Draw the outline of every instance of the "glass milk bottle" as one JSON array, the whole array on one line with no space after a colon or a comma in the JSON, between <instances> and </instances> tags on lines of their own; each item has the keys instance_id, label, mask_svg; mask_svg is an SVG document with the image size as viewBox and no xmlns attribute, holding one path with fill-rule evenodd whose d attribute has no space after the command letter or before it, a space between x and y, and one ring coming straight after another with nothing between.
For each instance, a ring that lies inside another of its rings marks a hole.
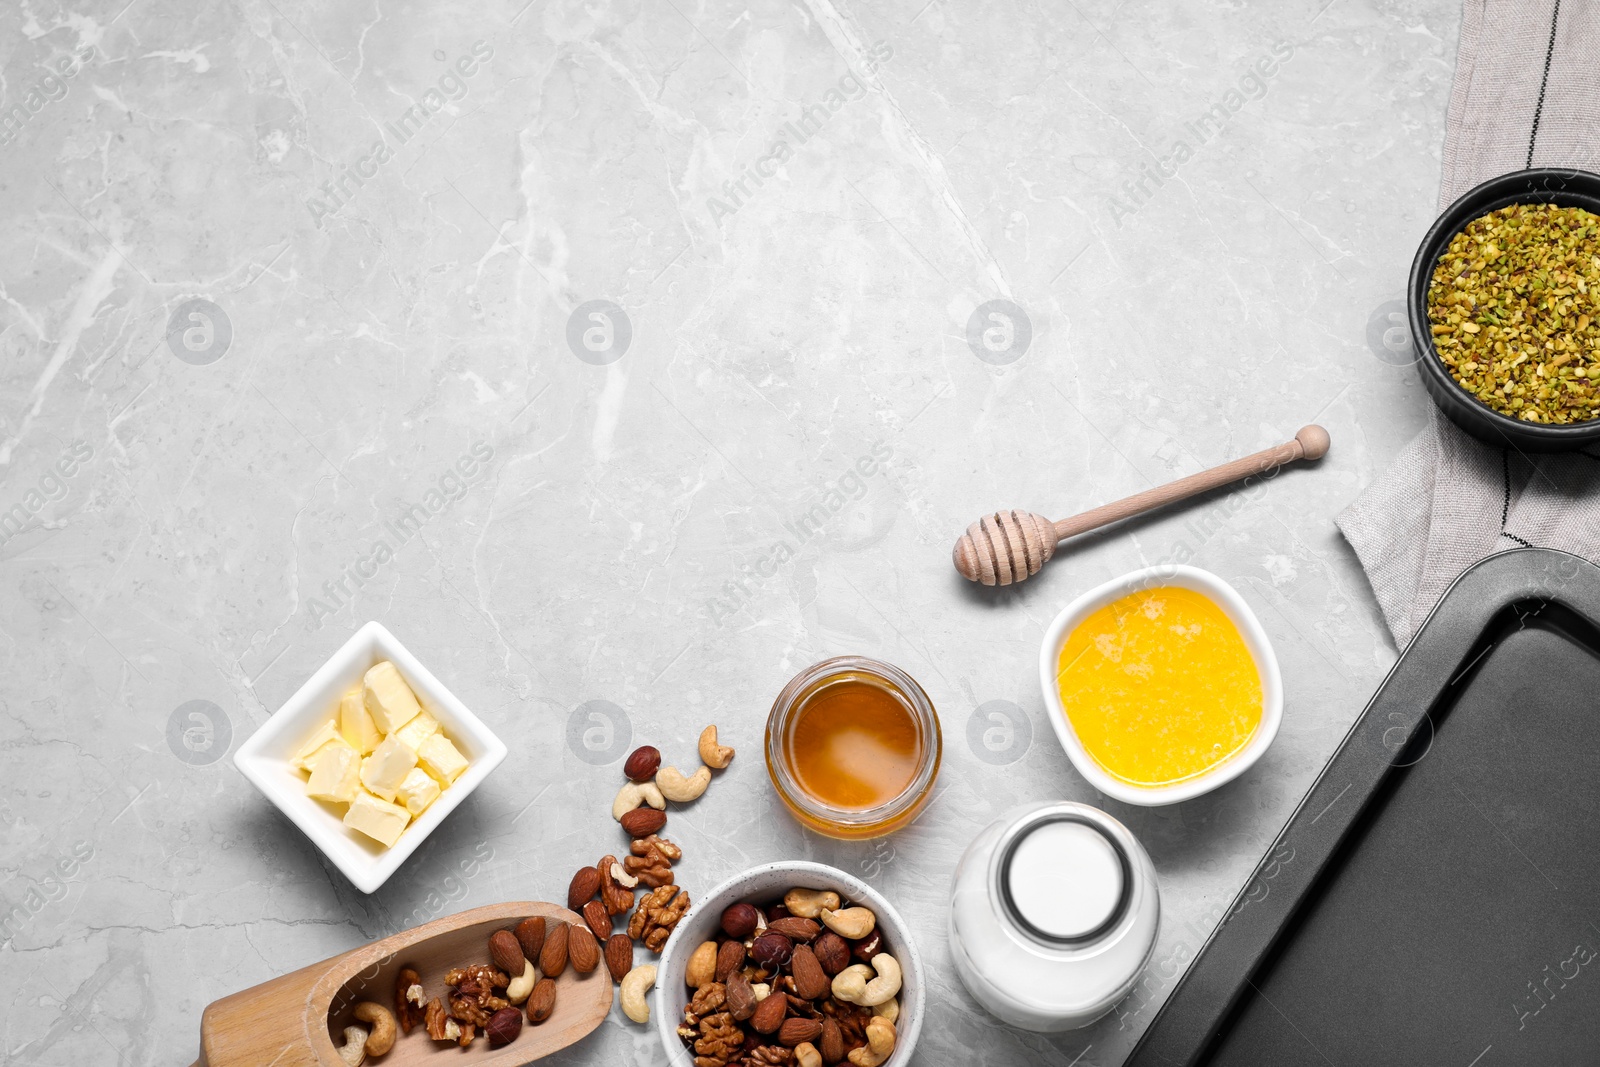
<instances>
[{"instance_id":1,"label":"glass milk bottle","mask_svg":"<svg viewBox=\"0 0 1600 1067\"><path fill-rule=\"evenodd\" d=\"M970 845L955 872L948 934L958 970L971 994L990 1012L1009 1025L1036 1032L1056 1032L1085 1026L1105 1014L1130 991L1153 953L1161 909L1154 870L1146 851L1122 824L1097 808L1059 800L1020 807L985 828Z\"/></svg>"}]
</instances>

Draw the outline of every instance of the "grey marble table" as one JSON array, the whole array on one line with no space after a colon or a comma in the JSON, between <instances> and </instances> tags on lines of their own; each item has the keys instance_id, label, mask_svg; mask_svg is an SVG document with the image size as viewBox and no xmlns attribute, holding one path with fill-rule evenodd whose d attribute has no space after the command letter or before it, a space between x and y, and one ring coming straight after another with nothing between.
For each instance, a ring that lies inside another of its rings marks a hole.
<instances>
[{"instance_id":1,"label":"grey marble table","mask_svg":"<svg viewBox=\"0 0 1600 1067\"><path fill-rule=\"evenodd\" d=\"M1459 11L1451 0L1168 3L863 0L328 4L299 0L30 0L0 9L0 375L0 666L3 1063L188 1065L209 1000L423 920L482 903L553 896L616 835L607 811L626 743L683 751L710 720L741 753L703 801L673 820L691 893L758 861L803 856L862 872L900 903L934 972L919 1064L1119 1064L1396 656L1358 567L1331 520L1422 425L1427 402L1390 327L1415 243L1432 217ZM1077 591L1180 551L1240 589L1275 642L1288 692L1283 730L1268 756L1236 784L1177 808L1138 810L1099 798L1070 767L1047 723L1034 668L1042 626ZM366 619L380 619L511 746L508 760L379 893L359 894L236 771L229 755ZM953 974L943 929L951 868L978 827L1016 803L1055 796L1103 804L1153 853L1166 908L1156 959L1137 993L1097 1026L1051 1039L1011 1032L980 1011ZM846 651L888 658L921 679L941 711L946 747L937 798L915 826L876 844L839 844L805 834L773 802L757 747L771 698L799 667ZM1003 596L964 586L948 564L952 538L982 510L1011 505L1061 516L1287 438L1315 419L1335 441L1325 463L1079 543L1038 578ZM613 1014L599 1032L554 1063L660 1063L656 1034ZM454 469L473 450L490 455L467 479Z\"/></svg>"}]
</instances>

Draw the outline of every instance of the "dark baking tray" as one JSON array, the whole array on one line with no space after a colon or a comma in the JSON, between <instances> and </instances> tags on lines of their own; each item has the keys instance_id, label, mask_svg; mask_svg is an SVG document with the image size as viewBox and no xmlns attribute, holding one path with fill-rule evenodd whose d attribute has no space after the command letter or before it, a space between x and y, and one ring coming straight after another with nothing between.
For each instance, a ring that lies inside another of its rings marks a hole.
<instances>
[{"instance_id":1,"label":"dark baking tray","mask_svg":"<svg viewBox=\"0 0 1600 1067\"><path fill-rule=\"evenodd\" d=\"M1453 583L1362 714L1128 1059L1130 1067L1441 1064L1474 1067L1600 1063L1600 639L1600 569L1566 553L1527 548L1490 557Z\"/></svg>"}]
</instances>

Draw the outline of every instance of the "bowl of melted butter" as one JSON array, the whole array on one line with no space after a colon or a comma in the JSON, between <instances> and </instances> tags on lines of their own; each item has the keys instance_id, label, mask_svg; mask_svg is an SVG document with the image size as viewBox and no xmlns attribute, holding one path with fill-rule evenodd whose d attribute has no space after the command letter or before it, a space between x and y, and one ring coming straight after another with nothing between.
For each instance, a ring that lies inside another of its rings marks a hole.
<instances>
[{"instance_id":1,"label":"bowl of melted butter","mask_svg":"<svg viewBox=\"0 0 1600 1067\"><path fill-rule=\"evenodd\" d=\"M1088 782L1107 796L1135 805L1154 806L1190 800L1239 776L1257 761L1274 740L1282 718L1282 683L1275 655L1259 621L1238 592L1217 576L1192 566L1168 565L1137 570L1089 591L1070 603L1047 628L1041 648L1041 685L1052 726L1070 760Z\"/></svg>"}]
</instances>

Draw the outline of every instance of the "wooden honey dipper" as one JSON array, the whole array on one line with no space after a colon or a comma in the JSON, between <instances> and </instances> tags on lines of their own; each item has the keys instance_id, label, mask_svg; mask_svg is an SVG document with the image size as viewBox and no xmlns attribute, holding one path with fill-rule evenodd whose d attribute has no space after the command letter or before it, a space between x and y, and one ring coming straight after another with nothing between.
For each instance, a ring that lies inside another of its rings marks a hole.
<instances>
[{"instance_id":1,"label":"wooden honey dipper","mask_svg":"<svg viewBox=\"0 0 1600 1067\"><path fill-rule=\"evenodd\" d=\"M1330 443L1328 432L1316 424L1301 428L1292 440L1054 523L1034 513L1014 510L992 513L971 524L956 543L952 554L955 567L964 578L990 586L1015 584L1034 574L1051 559L1060 540L1179 501L1300 459L1317 460L1327 453Z\"/></svg>"}]
</instances>

